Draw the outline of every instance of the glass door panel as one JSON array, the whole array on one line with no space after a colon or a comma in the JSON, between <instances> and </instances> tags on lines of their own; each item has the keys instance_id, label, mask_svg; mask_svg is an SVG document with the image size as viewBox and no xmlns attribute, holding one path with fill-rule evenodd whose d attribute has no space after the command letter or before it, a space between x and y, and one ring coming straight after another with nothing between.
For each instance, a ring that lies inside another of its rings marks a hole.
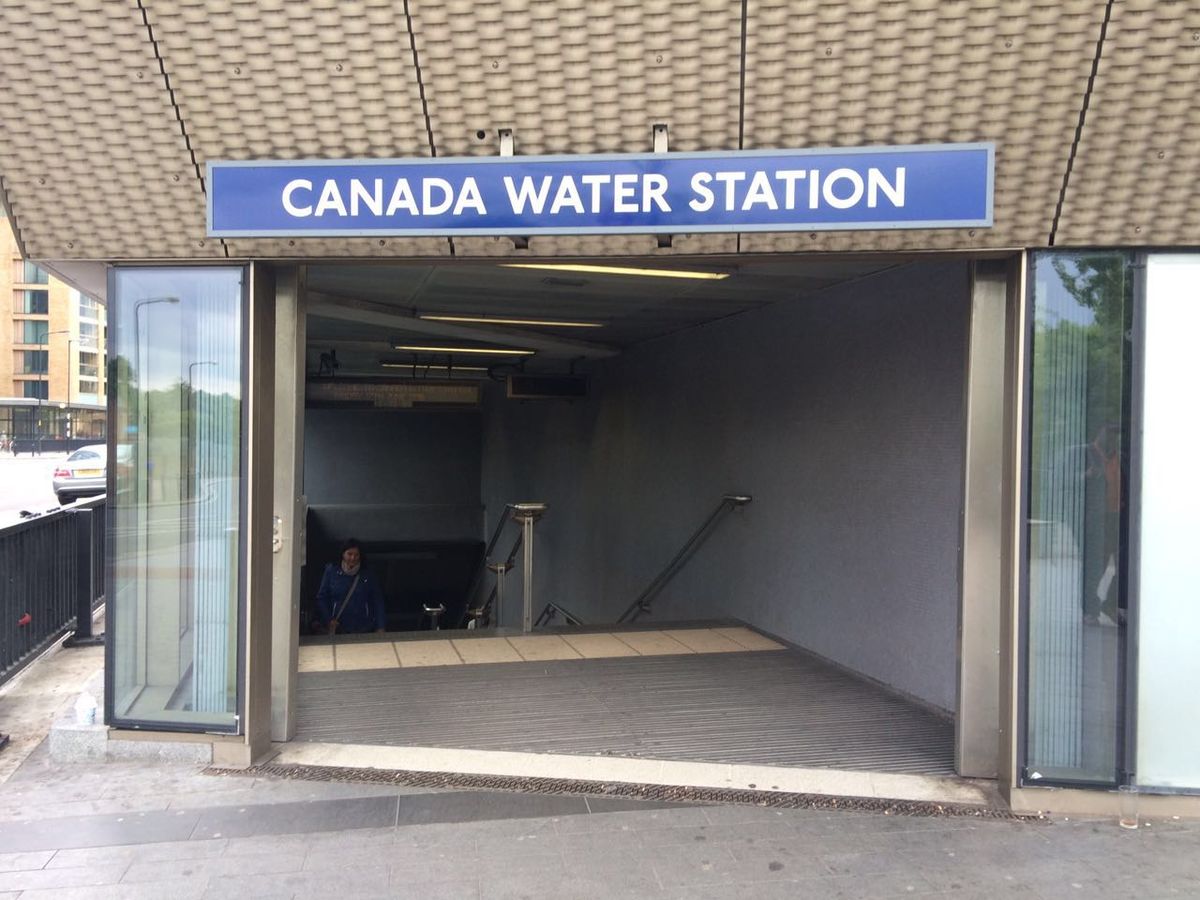
<instances>
[{"instance_id":1,"label":"glass door panel","mask_svg":"<svg viewBox=\"0 0 1200 900\"><path fill-rule=\"evenodd\" d=\"M244 268L118 268L113 271L112 399L114 427L110 436L108 701L111 722L204 730L237 730L240 692L238 666L243 487L242 454Z\"/></svg>"},{"instance_id":2,"label":"glass door panel","mask_svg":"<svg viewBox=\"0 0 1200 900\"><path fill-rule=\"evenodd\" d=\"M1119 762L1124 605L1124 566L1121 541L1127 435L1127 341L1131 304L1130 258L1126 253L1038 253L1033 259L1027 555L1027 652L1025 776L1026 781L1114 783Z\"/></svg>"}]
</instances>

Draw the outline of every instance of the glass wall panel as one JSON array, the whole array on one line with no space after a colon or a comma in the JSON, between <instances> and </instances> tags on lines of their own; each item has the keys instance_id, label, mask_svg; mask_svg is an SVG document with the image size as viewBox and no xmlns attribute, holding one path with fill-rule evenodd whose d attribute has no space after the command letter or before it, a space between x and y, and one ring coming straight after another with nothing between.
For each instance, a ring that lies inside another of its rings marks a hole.
<instances>
[{"instance_id":1,"label":"glass wall panel","mask_svg":"<svg viewBox=\"0 0 1200 900\"><path fill-rule=\"evenodd\" d=\"M1127 342L1131 305L1130 257L1125 253L1040 253L1033 258L1027 558L1028 562L1026 779L1114 783L1119 764L1125 587L1121 537L1127 442Z\"/></svg>"},{"instance_id":2,"label":"glass wall panel","mask_svg":"<svg viewBox=\"0 0 1200 900\"><path fill-rule=\"evenodd\" d=\"M114 490L110 493L109 694L115 723L141 722L204 730L236 729L237 722L242 473L242 360L243 268L193 268L165 269L118 268L113 273L113 433L110 439Z\"/></svg>"},{"instance_id":3,"label":"glass wall panel","mask_svg":"<svg viewBox=\"0 0 1200 900\"><path fill-rule=\"evenodd\" d=\"M1200 549L1200 478L1200 418L1195 414L1200 390L1200 357L1195 346L1200 330L1200 255L1151 256L1148 262L1145 307L1142 422L1138 613L1137 739L1136 779L1142 787L1200 788L1200 660L1200 573L1195 562Z\"/></svg>"}]
</instances>

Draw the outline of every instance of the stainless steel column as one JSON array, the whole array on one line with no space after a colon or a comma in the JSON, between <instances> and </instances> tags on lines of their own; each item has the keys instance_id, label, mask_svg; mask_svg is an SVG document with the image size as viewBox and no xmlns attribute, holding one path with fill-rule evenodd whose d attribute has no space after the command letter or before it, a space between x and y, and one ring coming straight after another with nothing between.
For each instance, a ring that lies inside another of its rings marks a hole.
<instances>
[{"instance_id":1,"label":"stainless steel column","mask_svg":"<svg viewBox=\"0 0 1200 900\"><path fill-rule=\"evenodd\" d=\"M1005 457L1011 423L1006 413L1008 394L1016 389L1006 365L1010 347L1009 306L1016 294L1011 281L1019 279L1019 266L1002 259L975 262L972 267L968 355L966 364L963 509L962 523L958 706L956 720L956 771L960 776L997 777L1000 767L1002 733L1001 690L1003 583L1004 554L1002 548L1006 527L1005 492L1013 488L1006 480Z\"/></svg>"},{"instance_id":2,"label":"stainless steel column","mask_svg":"<svg viewBox=\"0 0 1200 900\"><path fill-rule=\"evenodd\" d=\"M523 598L522 631L527 634L532 631L533 611L533 536L535 523L545 513L547 506L543 503L519 503L511 506L511 513L514 519L522 524L523 532Z\"/></svg>"},{"instance_id":3,"label":"stainless steel column","mask_svg":"<svg viewBox=\"0 0 1200 900\"><path fill-rule=\"evenodd\" d=\"M493 628L501 628L504 596L505 576L511 567L506 561L486 566L496 575L496 600L490 616Z\"/></svg>"}]
</instances>

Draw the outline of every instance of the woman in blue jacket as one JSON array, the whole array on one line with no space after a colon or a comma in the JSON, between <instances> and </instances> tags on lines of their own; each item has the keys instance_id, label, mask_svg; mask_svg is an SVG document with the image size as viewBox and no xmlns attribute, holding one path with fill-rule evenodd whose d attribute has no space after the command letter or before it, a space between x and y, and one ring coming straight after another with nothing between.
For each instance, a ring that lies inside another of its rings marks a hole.
<instances>
[{"instance_id":1,"label":"woman in blue jacket","mask_svg":"<svg viewBox=\"0 0 1200 900\"><path fill-rule=\"evenodd\" d=\"M326 565L317 596L317 611L320 623L330 634L380 632L386 631L386 611L381 587L375 576L362 566L362 554L360 544L354 539L349 539L342 546L340 563Z\"/></svg>"}]
</instances>

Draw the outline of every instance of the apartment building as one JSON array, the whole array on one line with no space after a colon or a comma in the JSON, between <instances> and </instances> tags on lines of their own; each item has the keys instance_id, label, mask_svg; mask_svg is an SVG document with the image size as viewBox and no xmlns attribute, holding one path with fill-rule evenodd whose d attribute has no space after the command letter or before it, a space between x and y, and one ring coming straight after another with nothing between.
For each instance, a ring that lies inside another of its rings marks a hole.
<instances>
[{"instance_id":1,"label":"apartment building","mask_svg":"<svg viewBox=\"0 0 1200 900\"><path fill-rule=\"evenodd\" d=\"M23 258L8 218L0 214L0 323L0 399L0 434L16 451L59 450L102 439L105 434L105 308L97 301L52 276L36 264Z\"/></svg>"}]
</instances>

